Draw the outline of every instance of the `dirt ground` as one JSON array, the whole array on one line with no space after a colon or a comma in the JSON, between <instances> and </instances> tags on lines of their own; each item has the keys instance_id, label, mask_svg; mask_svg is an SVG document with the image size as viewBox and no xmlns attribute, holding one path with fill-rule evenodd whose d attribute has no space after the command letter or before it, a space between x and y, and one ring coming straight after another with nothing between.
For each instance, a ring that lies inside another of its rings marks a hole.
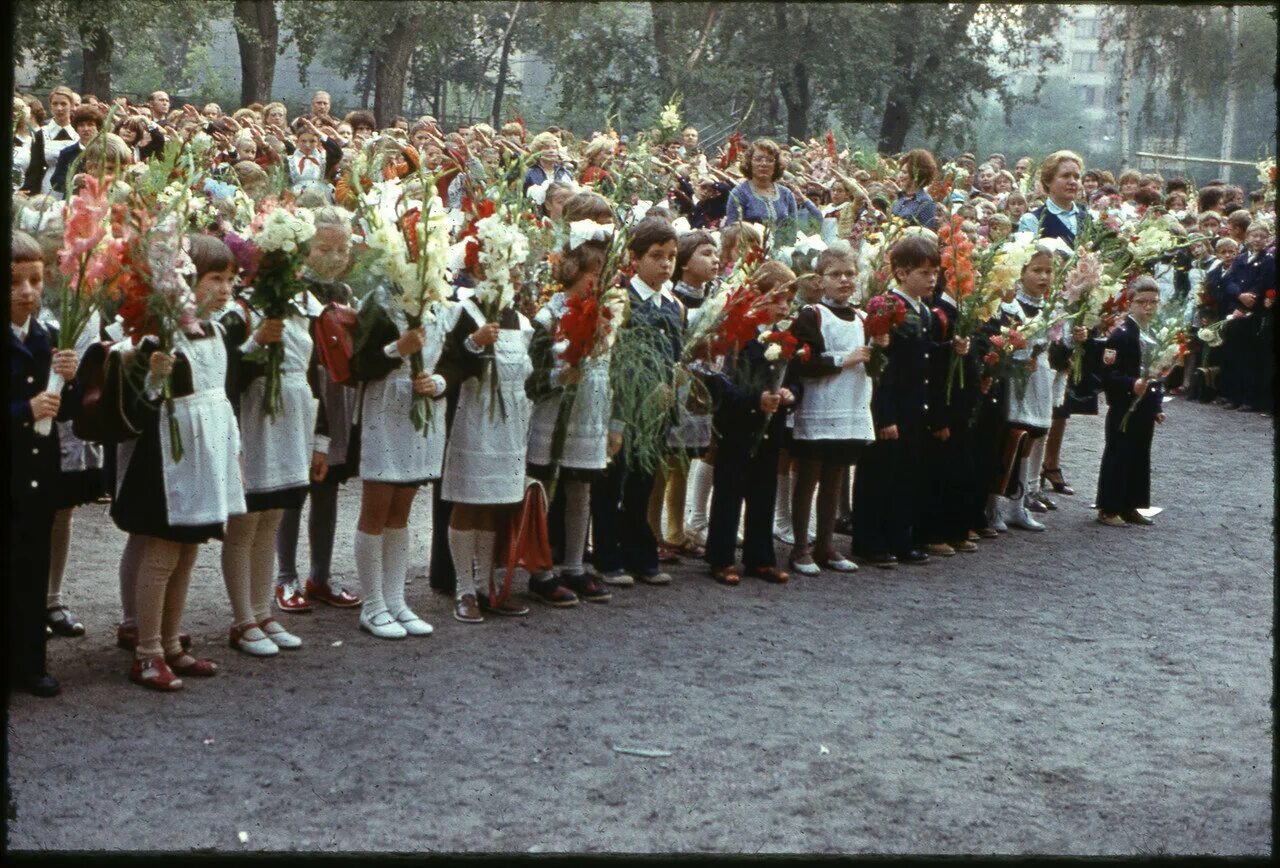
<instances>
[{"instance_id":1,"label":"dirt ground","mask_svg":"<svg viewBox=\"0 0 1280 868\"><path fill-rule=\"evenodd\" d=\"M52 641L51 670L65 686L56 700L14 696L9 718L9 847L24 850L406 851L860 853L1271 853L1273 541L1272 421L1176 401L1158 438L1153 500L1165 508L1151 528L1106 529L1089 510L1101 449L1102 419L1078 418L1069 424L1064 469L1080 494L1061 498L1044 535L1012 531L979 551L918 567L724 588L708 580L698 564L679 566L673 586L617 589L612 603L560 611L537 606L528 619L460 625L419 574L409 599L437 628L434 637L387 643L358 632L352 610L285 616L307 646L265 661L234 653L224 644L229 613L214 545L203 550L184 625L224 672L173 695L156 695L127 683L128 654L113 647L118 604L116 565L123 540L100 505L78 511L67 598L89 629L84 639ZM341 506L337 569L355 585L351 543L359 488L348 484ZM415 517L415 563L426 565L427 539L423 515ZM616 747L668 750L656 757L618 753Z\"/></svg>"}]
</instances>

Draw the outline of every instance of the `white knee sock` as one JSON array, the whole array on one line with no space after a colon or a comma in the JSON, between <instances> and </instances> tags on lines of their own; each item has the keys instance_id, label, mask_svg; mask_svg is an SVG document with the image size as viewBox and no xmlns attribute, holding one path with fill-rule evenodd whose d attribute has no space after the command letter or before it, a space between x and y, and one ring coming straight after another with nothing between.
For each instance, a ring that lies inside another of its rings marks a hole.
<instances>
[{"instance_id":1,"label":"white knee sock","mask_svg":"<svg viewBox=\"0 0 1280 868\"><path fill-rule=\"evenodd\" d=\"M478 591L484 593L488 593L490 577L495 568L496 538L496 531L479 531L475 532L475 551L476 561L475 584Z\"/></svg>"},{"instance_id":2,"label":"white knee sock","mask_svg":"<svg viewBox=\"0 0 1280 868\"><path fill-rule=\"evenodd\" d=\"M46 607L53 608L62 605L61 592L68 556L71 536L73 507L55 511L51 538L50 559Z\"/></svg>"},{"instance_id":3,"label":"white knee sock","mask_svg":"<svg viewBox=\"0 0 1280 868\"><path fill-rule=\"evenodd\" d=\"M775 505L774 534L788 534L792 532L791 502L793 494L793 478L790 469L777 473L777 491Z\"/></svg>"},{"instance_id":4,"label":"white knee sock","mask_svg":"<svg viewBox=\"0 0 1280 868\"><path fill-rule=\"evenodd\" d=\"M455 566L456 578L456 588L455 597L459 599L466 594L474 594L476 590L476 583L474 565L476 550L476 531L458 529L451 526L448 530L449 549Z\"/></svg>"},{"instance_id":5,"label":"white knee sock","mask_svg":"<svg viewBox=\"0 0 1280 868\"><path fill-rule=\"evenodd\" d=\"M254 621L260 624L271 616L271 605L275 584L276 535L284 512L283 508L261 512L253 537L249 563L249 591Z\"/></svg>"},{"instance_id":6,"label":"white knee sock","mask_svg":"<svg viewBox=\"0 0 1280 868\"><path fill-rule=\"evenodd\" d=\"M382 557L383 581L382 588L385 604L390 613L397 617L408 608L405 601L405 588L408 564L408 532L407 528L385 528L382 535Z\"/></svg>"},{"instance_id":7,"label":"white knee sock","mask_svg":"<svg viewBox=\"0 0 1280 868\"><path fill-rule=\"evenodd\" d=\"M590 484L582 481L568 481L565 490L566 496L564 526L564 572L568 574L580 574L584 571L583 560L589 522L590 496Z\"/></svg>"},{"instance_id":8,"label":"white knee sock","mask_svg":"<svg viewBox=\"0 0 1280 868\"><path fill-rule=\"evenodd\" d=\"M695 459L690 465L688 482L689 500L687 525L693 530L704 533L708 526L708 505L712 486L713 468L701 459Z\"/></svg>"},{"instance_id":9,"label":"white knee sock","mask_svg":"<svg viewBox=\"0 0 1280 868\"><path fill-rule=\"evenodd\" d=\"M386 605L383 598L383 574L382 551L383 541L380 535L368 534L356 528L354 551L358 578L361 583L363 599L361 615L371 617L386 609Z\"/></svg>"},{"instance_id":10,"label":"white knee sock","mask_svg":"<svg viewBox=\"0 0 1280 868\"><path fill-rule=\"evenodd\" d=\"M1041 437L1036 439L1029 450L1027 460L1023 472L1023 480L1026 494L1031 494L1040 491L1040 476L1045 450L1046 437Z\"/></svg>"}]
</instances>

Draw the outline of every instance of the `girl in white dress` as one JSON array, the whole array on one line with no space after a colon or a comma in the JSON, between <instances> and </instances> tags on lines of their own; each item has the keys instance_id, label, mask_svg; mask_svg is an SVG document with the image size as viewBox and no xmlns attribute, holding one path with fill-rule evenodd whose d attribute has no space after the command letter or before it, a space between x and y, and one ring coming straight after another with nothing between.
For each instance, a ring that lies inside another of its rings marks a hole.
<instances>
[{"instance_id":1,"label":"girl in white dress","mask_svg":"<svg viewBox=\"0 0 1280 868\"><path fill-rule=\"evenodd\" d=\"M408 564L408 519L419 486L440 478L445 442L444 396L446 385L444 378L434 371L443 348L444 338L457 316L456 306L437 303L430 307L421 325L410 329L406 315L387 287L379 287L362 300L352 371L362 384L358 413L360 429L359 474L363 482L360 514L355 541L355 560L364 595L359 627L377 637L389 639L429 635L434 629L407 605L404 594ZM412 419L415 399L422 397L427 402L425 427L419 431ZM422 372L412 375L412 355L419 354Z\"/></svg>"}]
</instances>

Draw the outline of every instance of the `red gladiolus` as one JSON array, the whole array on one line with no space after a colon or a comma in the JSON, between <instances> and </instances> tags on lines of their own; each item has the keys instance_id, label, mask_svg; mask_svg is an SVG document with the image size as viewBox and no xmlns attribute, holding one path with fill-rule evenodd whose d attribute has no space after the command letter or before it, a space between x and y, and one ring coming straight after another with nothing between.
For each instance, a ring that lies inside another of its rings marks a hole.
<instances>
[{"instance_id":1,"label":"red gladiolus","mask_svg":"<svg viewBox=\"0 0 1280 868\"><path fill-rule=\"evenodd\" d=\"M1026 348L1028 344L1026 337L1020 331L1012 330L1009 334L1009 343L1012 349L1017 350L1021 350Z\"/></svg>"},{"instance_id":2,"label":"red gladiolus","mask_svg":"<svg viewBox=\"0 0 1280 868\"><path fill-rule=\"evenodd\" d=\"M990 339L990 344L998 351L1003 350L1005 345L1005 339L1003 335L993 335Z\"/></svg>"},{"instance_id":3,"label":"red gladiolus","mask_svg":"<svg viewBox=\"0 0 1280 868\"><path fill-rule=\"evenodd\" d=\"M588 293L569 297L566 301L566 308L560 319L556 335L557 340L567 340L568 344L559 357L570 367L575 367L590 355L596 341L597 329L601 315L601 308L594 295ZM604 312L606 319L611 312L605 308Z\"/></svg>"},{"instance_id":4,"label":"red gladiolus","mask_svg":"<svg viewBox=\"0 0 1280 868\"><path fill-rule=\"evenodd\" d=\"M406 243L410 262L417 262L419 258L417 228L422 214L419 208L413 208L402 216L400 224Z\"/></svg>"}]
</instances>

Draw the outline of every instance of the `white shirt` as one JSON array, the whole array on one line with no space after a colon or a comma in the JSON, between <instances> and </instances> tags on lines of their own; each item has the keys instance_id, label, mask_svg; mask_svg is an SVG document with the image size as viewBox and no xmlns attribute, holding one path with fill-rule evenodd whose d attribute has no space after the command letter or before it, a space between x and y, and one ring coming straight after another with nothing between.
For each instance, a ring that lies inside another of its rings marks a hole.
<instances>
[{"instance_id":1,"label":"white shirt","mask_svg":"<svg viewBox=\"0 0 1280 868\"><path fill-rule=\"evenodd\" d=\"M11 328L12 332L18 339L20 343L25 343L29 330L31 320L29 316L28 319L20 326L16 325L11 322Z\"/></svg>"},{"instance_id":2,"label":"white shirt","mask_svg":"<svg viewBox=\"0 0 1280 868\"><path fill-rule=\"evenodd\" d=\"M908 309L912 310L923 317L927 309L922 301L913 299L907 295L898 288L894 288L893 293L901 298L906 302Z\"/></svg>"},{"instance_id":3,"label":"white shirt","mask_svg":"<svg viewBox=\"0 0 1280 868\"><path fill-rule=\"evenodd\" d=\"M671 285L669 281L665 282L662 288L656 291L652 288L636 275L631 280L631 285L643 302L650 302L655 307L661 307L661 298L664 296L670 298L669 290Z\"/></svg>"}]
</instances>

